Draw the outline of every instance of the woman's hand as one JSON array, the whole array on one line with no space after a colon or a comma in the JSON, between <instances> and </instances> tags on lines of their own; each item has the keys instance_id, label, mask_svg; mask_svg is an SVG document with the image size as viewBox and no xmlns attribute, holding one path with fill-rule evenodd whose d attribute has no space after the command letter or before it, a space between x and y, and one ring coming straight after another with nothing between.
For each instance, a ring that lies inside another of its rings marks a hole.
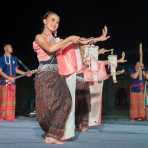
<instances>
[{"instance_id":1,"label":"woman's hand","mask_svg":"<svg viewBox=\"0 0 148 148\"><path fill-rule=\"evenodd\" d=\"M13 77L9 76L7 78L8 81L14 82L15 81Z\"/></svg>"},{"instance_id":2,"label":"woman's hand","mask_svg":"<svg viewBox=\"0 0 148 148\"><path fill-rule=\"evenodd\" d=\"M109 39L110 37L110 36L106 34L108 34L108 30L107 26L103 26L105 27L102 29L102 35L94 39L94 42L105 41Z\"/></svg>"},{"instance_id":3,"label":"woman's hand","mask_svg":"<svg viewBox=\"0 0 148 148\"><path fill-rule=\"evenodd\" d=\"M142 63L141 62L140 67L143 71L144 67L144 64Z\"/></svg>"},{"instance_id":4,"label":"woman's hand","mask_svg":"<svg viewBox=\"0 0 148 148\"><path fill-rule=\"evenodd\" d=\"M111 51L112 50L108 50L104 48L101 49L100 48L98 52L100 56L100 54L104 54Z\"/></svg>"},{"instance_id":5,"label":"woman's hand","mask_svg":"<svg viewBox=\"0 0 148 148\"><path fill-rule=\"evenodd\" d=\"M26 76L29 77L33 76L32 75L32 73L33 72L30 71L26 72Z\"/></svg>"}]
</instances>

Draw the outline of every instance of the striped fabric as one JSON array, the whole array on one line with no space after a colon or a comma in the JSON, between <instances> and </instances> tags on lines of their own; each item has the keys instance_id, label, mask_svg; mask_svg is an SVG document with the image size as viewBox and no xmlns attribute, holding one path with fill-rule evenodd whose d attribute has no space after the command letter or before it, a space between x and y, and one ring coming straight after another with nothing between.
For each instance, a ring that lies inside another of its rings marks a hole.
<instances>
[{"instance_id":1,"label":"striped fabric","mask_svg":"<svg viewBox=\"0 0 148 148\"><path fill-rule=\"evenodd\" d=\"M15 98L16 88L14 84L10 84L8 85L0 85L0 120L6 120L11 121L15 119L15 106L16 100Z\"/></svg>"},{"instance_id":2,"label":"striped fabric","mask_svg":"<svg viewBox=\"0 0 148 148\"><path fill-rule=\"evenodd\" d=\"M145 84L145 89L144 93L145 97L145 106L148 106L148 81L146 81Z\"/></svg>"},{"instance_id":3,"label":"striped fabric","mask_svg":"<svg viewBox=\"0 0 148 148\"><path fill-rule=\"evenodd\" d=\"M132 86L131 85L130 100L130 117L132 120L141 119L145 119L145 110L144 95L144 84L142 83L138 83L140 84L137 84L136 85L137 88L137 85L138 85L139 89L139 93L138 91L135 91L137 90L132 88L135 87L135 86Z\"/></svg>"},{"instance_id":4,"label":"striped fabric","mask_svg":"<svg viewBox=\"0 0 148 148\"><path fill-rule=\"evenodd\" d=\"M146 120L148 120L148 81L146 81L145 84L145 89L144 93L145 99L145 108Z\"/></svg>"}]
</instances>

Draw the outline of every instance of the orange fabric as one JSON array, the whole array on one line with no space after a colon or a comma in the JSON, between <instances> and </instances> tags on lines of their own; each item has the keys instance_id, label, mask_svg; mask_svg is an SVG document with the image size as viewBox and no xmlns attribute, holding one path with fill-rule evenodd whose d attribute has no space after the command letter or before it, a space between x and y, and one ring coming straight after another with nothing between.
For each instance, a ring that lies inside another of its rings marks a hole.
<instances>
[{"instance_id":1,"label":"orange fabric","mask_svg":"<svg viewBox=\"0 0 148 148\"><path fill-rule=\"evenodd\" d=\"M141 89L141 91L139 92L131 92L130 95L130 118L133 120L141 118L139 119L145 119L145 111L144 96L144 85L140 85Z\"/></svg>"},{"instance_id":2,"label":"orange fabric","mask_svg":"<svg viewBox=\"0 0 148 148\"><path fill-rule=\"evenodd\" d=\"M15 96L16 88L14 84L11 84L7 85L0 85L0 120L14 120L15 118L15 105L16 101Z\"/></svg>"}]
</instances>

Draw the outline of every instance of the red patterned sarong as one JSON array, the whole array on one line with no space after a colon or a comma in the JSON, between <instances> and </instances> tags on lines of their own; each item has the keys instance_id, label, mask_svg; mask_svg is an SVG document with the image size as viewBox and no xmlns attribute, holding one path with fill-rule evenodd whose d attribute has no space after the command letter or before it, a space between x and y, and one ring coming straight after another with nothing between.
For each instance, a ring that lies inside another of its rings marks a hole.
<instances>
[{"instance_id":1,"label":"red patterned sarong","mask_svg":"<svg viewBox=\"0 0 148 148\"><path fill-rule=\"evenodd\" d=\"M6 120L11 121L15 119L15 110L16 98L15 96L16 92L16 88L15 84L10 84L6 85L0 85L0 120Z\"/></svg>"},{"instance_id":2,"label":"red patterned sarong","mask_svg":"<svg viewBox=\"0 0 148 148\"><path fill-rule=\"evenodd\" d=\"M138 83L136 87L139 87L139 92L136 91L132 88L135 86L131 86L130 99L130 118L133 120L141 118L139 119L145 119L145 111L144 96L144 84L142 83L139 84Z\"/></svg>"}]
</instances>

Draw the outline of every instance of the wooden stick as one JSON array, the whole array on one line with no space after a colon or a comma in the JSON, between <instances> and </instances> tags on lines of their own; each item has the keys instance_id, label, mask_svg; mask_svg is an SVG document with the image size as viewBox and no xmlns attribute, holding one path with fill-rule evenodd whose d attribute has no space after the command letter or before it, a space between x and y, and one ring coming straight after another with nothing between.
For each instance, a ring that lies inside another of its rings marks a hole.
<instances>
[{"instance_id":1,"label":"wooden stick","mask_svg":"<svg viewBox=\"0 0 148 148\"><path fill-rule=\"evenodd\" d=\"M26 73L18 76L14 77L14 80L21 79L19 78L25 77L27 72ZM36 73L37 73L38 70L36 69L29 72L33 73L32 74L32 75ZM12 82L13 81L7 80L5 80L6 84L11 84Z\"/></svg>"},{"instance_id":2,"label":"wooden stick","mask_svg":"<svg viewBox=\"0 0 148 148\"><path fill-rule=\"evenodd\" d=\"M139 59L140 57L139 61L142 66L143 62L143 52L142 43L140 43L139 46ZM139 80L142 80L142 69L140 69L139 78Z\"/></svg>"}]
</instances>

